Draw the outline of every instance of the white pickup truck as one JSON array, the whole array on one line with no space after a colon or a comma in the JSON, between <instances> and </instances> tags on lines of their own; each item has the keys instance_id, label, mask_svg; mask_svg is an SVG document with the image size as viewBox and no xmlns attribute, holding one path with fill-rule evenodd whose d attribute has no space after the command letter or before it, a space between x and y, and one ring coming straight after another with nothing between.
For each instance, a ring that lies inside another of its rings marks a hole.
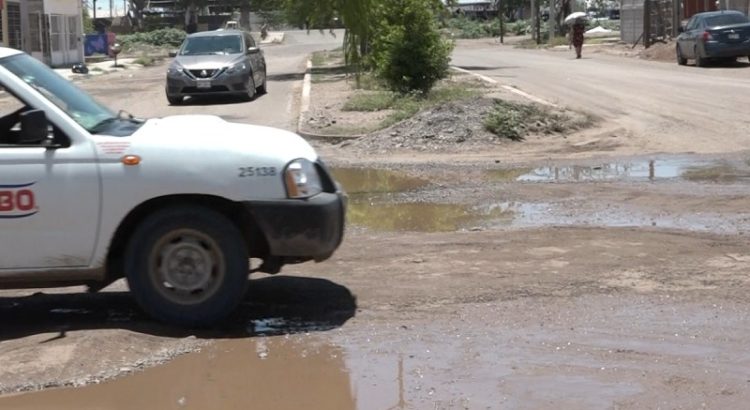
<instances>
[{"instance_id":1,"label":"white pickup truck","mask_svg":"<svg viewBox=\"0 0 750 410\"><path fill-rule=\"evenodd\" d=\"M251 270L250 257L262 260L252 271L278 273L284 264L327 260L342 242L347 198L311 146L298 135L278 129L226 122L217 116L188 115L145 120L114 113L28 54L0 47L0 280L1 288L29 288L86 285L95 292L124 276L138 304L156 319L183 325L207 326L231 313L243 297Z\"/></svg>"}]
</instances>

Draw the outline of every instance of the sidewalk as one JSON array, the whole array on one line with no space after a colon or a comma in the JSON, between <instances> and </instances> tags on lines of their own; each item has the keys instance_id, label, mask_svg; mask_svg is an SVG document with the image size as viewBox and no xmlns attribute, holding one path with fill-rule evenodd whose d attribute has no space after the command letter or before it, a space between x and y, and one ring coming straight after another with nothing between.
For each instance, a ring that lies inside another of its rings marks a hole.
<instances>
[{"instance_id":1,"label":"sidewalk","mask_svg":"<svg viewBox=\"0 0 750 410\"><path fill-rule=\"evenodd\" d=\"M88 74L73 73L71 68L59 68L53 69L66 79L71 80L86 78L97 76L109 73L143 68L145 66L133 63L139 59L135 58L118 58L117 63L117 67L114 67L114 59L99 62L86 64L89 70Z\"/></svg>"}]
</instances>

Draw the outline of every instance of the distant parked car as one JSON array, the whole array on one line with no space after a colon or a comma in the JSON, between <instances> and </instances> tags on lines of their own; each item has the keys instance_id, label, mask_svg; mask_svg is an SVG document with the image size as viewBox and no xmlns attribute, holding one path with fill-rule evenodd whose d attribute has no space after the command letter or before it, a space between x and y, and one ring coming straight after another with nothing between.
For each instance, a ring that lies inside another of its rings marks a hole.
<instances>
[{"instance_id":1,"label":"distant parked car","mask_svg":"<svg viewBox=\"0 0 750 410\"><path fill-rule=\"evenodd\" d=\"M249 33L238 30L218 30L191 34L186 38L167 71L166 97L171 105L180 104L185 96L219 95L239 95L250 101L259 93L263 94L267 91L266 64L263 52Z\"/></svg>"},{"instance_id":2,"label":"distant parked car","mask_svg":"<svg viewBox=\"0 0 750 410\"><path fill-rule=\"evenodd\" d=\"M696 66L703 67L710 59L735 59L739 57L750 57L750 21L746 15L738 11L714 11L695 14L687 23L685 27L680 29L681 33L677 38L676 51L677 64L686 65L688 59L695 59Z\"/></svg>"}]
</instances>

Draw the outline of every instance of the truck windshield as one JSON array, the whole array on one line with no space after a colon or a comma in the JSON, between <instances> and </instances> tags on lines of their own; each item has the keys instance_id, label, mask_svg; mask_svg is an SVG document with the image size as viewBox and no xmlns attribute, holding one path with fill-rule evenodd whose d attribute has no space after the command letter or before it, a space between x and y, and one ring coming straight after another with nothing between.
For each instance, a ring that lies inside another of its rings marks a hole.
<instances>
[{"instance_id":1,"label":"truck windshield","mask_svg":"<svg viewBox=\"0 0 750 410\"><path fill-rule=\"evenodd\" d=\"M78 123L92 133L96 133L101 124L109 122L119 117L114 113L97 102L86 93L36 59L26 54L21 54L0 60L0 65L24 81L43 95L50 101L64 111Z\"/></svg>"}]
</instances>

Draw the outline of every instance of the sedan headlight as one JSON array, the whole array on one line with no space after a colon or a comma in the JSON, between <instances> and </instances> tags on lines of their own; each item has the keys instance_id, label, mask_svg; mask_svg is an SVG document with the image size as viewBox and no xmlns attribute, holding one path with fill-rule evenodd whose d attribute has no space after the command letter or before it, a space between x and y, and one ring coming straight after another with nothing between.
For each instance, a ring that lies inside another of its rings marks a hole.
<instances>
[{"instance_id":1,"label":"sedan headlight","mask_svg":"<svg viewBox=\"0 0 750 410\"><path fill-rule=\"evenodd\" d=\"M287 196L290 198L307 198L318 194L322 192L322 187L321 180L314 163L305 159L298 159L289 163L284 172L284 178L286 186Z\"/></svg>"},{"instance_id":2,"label":"sedan headlight","mask_svg":"<svg viewBox=\"0 0 750 410\"><path fill-rule=\"evenodd\" d=\"M175 61L168 67L167 74L170 75L183 74L184 72L184 68L180 64Z\"/></svg>"},{"instance_id":3,"label":"sedan headlight","mask_svg":"<svg viewBox=\"0 0 750 410\"><path fill-rule=\"evenodd\" d=\"M240 63L235 64L227 68L227 73L229 74L233 74L239 72L245 71L247 67L245 63L244 62L240 62Z\"/></svg>"}]
</instances>

